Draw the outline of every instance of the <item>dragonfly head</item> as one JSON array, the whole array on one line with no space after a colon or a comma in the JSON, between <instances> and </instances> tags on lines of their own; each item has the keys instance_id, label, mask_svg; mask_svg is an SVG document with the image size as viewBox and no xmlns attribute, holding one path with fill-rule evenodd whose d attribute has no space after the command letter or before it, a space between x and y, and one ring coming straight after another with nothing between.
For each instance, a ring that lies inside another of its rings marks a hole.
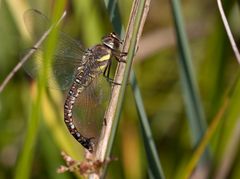
<instances>
[{"instance_id":1,"label":"dragonfly head","mask_svg":"<svg viewBox=\"0 0 240 179\"><path fill-rule=\"evenodd\" d=\"M113 32L108 35L102 38L102 42L104 45L112 50L114 50L118 49L121 43L121 41L117 35Z\"/></svg>"}]
</instances>

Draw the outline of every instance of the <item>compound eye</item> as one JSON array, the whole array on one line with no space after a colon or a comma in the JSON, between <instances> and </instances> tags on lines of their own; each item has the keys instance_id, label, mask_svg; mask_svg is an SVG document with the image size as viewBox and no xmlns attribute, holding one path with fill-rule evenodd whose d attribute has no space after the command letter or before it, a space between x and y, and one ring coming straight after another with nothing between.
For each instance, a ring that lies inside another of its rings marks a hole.
<instances>
[{"instance_id":1,"label":"compound eye","mask_svg":"<svg viewBox=\"0 0 240 179\"><path fill-rule=\"evenodd\" d=\"M114 47L114 43L110 41L110 42L107 43L108 47L110 47L112 50Z\"/></svg>"},{"instance_id":2,"label":"compound eye","mask_svg":"<svg viewBox=\"0 0 240 179\"><path fill-rule=\"evenodd\" d=\"M115 32L111 32L113 33L110 33L111 37L118 41L120 41L119 37L118 36Z\"/></svg>"},{"instance_id":3,"label":"compound eye","mask_svg":"<svg viewBox=\"0 0 240 179\"><path fill-rule=\"evenodd\" d=\"M117 37L116 33L115 32L111 32L111 36L115 38Z\"/></svg>"}]
</instances>

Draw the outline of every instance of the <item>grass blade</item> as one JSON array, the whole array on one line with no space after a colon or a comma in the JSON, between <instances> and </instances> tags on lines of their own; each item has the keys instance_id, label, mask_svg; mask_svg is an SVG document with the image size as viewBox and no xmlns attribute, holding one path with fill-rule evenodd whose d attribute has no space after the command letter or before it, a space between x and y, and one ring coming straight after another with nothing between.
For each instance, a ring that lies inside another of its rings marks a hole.
<instances>
[{"instance_id":1,"label":"grass blade","mask_svg":"<svg viewBox=\"0 0 240 179\"><path fill-rule=\"evenodd\" d=\"M192 63L190 55L190 51L188 45L186 34L184 28L182 17L180 10L180 6L179 1L175 0L171 0L172 6L172 10L175 26L177 42L179 50L179 63L180 73L183 91L185 99L184 98L186 105L186 109L188 117L189 126L191 130L192 136L193 145L196 146L203 135L205 130L206 130L206 126L205 117L199 94Z\"/></svg>"},{"instance_id":2,"label":"grass blade","mask_svg":"<svg viewBox=\"0 0 240 179\"><path fill-rule=\"evenodd\" d=\"M39 76L39 80L37 81L37 85L38 89L36 98L33 104L29 122L28 129L26 135L25 142L23 147L22 152L18 161L15 173L15 178L18 179L22 179L29 178L30 176L31 168L33 157L34 152L35 142L37 138L38 130L40 122L41 114L41 108L42 98L44 94L44 90L46 82L46 69L44 69L40 72ZM51 35L49 36L49 40L47 43L47 49L48 53L47 54L45 63L50 63L52 53L56 43L57 32L55 28L51 30ZM64 6L64 1L59 1L59 2L56 6L56 13L54 13L55 17L55 22L57 22L56 18L57 19L61 19L58 17L60 16L59 11L60 13Z\"/></svg>"},{"instance_id":3,"label":"grass blade","mask_svg":"<svg viewBox=\"0 0 240 179\"><path fill-rule=\"evenodd\" d=\"M141 130L144 140L144 145L146 150L146 154L149 162L149 172L153 177L158 178L165 178L162 169L157 152L154 142L152 139L152 136L150 126L148 120L146 116L144 107L139 87L138 86L133 70L131 70L130 81L134 95L136 106L139 116L141 126ZM122 25L120 28L119 24L121 24L121 22L118 10L116 7L116 1L110 1L112 2L107 5L109 11L111 20L113 23L114 29L120 33L124 33ZM115 4L115 6L113 9L113 4ZM150 1L147 3L150 4Z\"/></svg>"},{"instance_id":4,"label":"grass blade","mask_svg":"<svg viewBox=\"0 0 240 179\"><path fill-rule=\"evenodd\" d=\"M153 138L151 130L145 111L143 104L143 103L140 90L137 84L135 75L133 71L132 70L130 77L130 81L137 109L140 121L141 126L141 130L143 137L144 144L146 152L148 164L149 164L149 173L151 173L151 176L154 178L164 179L165 178L163 172L159 159L159 157L156 148Z\"/></svg>"}]
</instances>

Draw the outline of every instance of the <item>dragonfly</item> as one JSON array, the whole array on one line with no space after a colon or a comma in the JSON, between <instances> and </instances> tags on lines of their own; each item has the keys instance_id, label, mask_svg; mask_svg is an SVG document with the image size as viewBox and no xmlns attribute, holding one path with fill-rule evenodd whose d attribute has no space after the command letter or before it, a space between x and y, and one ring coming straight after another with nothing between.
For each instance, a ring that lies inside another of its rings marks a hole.
<instances>
[{"instance_id":1,"label":"dragonfly","mask_svg":"<svg viewBox=\"0 0 240 179\"><path fill-rule=\"evenodd\" d=\"M60 32L57 46L53 56L51 67L51 72L48 78L48 83L50 87L59 88L63 90L68 90L64 105L64 121L67 128L71 135L87 150L92 153L95 145L93 141L94 137L86 137L79 131L75 123L73 112L75 104L82 95L83 94L94 103L94 102L99 100L95 98L100 98L95 90L98 86L98 79L102 76L112 84L117 84L109 76L113 56L119 62L126 62L121 58L127 53L121 53L119 49L122 43L121 39L113 32L103 37L100 43L90 48L84 48L80 42L75 40L63 32ZM39 11L34 9L31 9L25 12L24 17L25 24L32 35L36 35L35 30L40 31L39 34L43 34L50 26L49 20L44 14ZM43 58L35 58L35 60L30 59L24 66L25 69L30 76L34 78L40 69L43 68ZM40 27L34 30L34 26L37 22ZM84 108L88 108L87 104ZM93 113L96 111L92 111L89 113ZM88 104L92 102L87 101Z\"/></svg>"}]
</instances>

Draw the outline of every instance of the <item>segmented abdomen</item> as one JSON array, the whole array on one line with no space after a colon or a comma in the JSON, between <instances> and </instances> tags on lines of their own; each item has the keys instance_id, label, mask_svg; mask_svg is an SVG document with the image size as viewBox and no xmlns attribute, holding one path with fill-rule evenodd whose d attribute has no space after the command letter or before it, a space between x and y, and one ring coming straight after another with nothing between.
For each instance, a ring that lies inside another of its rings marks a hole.
<instances>
[{"instance_id":1,"label":"segmented abdomen","mask_svg":"<svg viewBox=\"0 0 240 179\"><path fill-rule=\"evenodd\" d=\"M80 93L87 87L88 87L95 77L94 75L88 74L85 72L89 69L86 68L85 70L81 70L79 74L76 76L74 81L70 89L66 99L65 101L64 110L64 119L65 123L68 128L69 131L76 140L84 147L91 152L93 152L94 143L90 140L93 138L89 138L85 137L79 132L74 124L72 111L75 102Z\"/></svg>"}]
</instances>

